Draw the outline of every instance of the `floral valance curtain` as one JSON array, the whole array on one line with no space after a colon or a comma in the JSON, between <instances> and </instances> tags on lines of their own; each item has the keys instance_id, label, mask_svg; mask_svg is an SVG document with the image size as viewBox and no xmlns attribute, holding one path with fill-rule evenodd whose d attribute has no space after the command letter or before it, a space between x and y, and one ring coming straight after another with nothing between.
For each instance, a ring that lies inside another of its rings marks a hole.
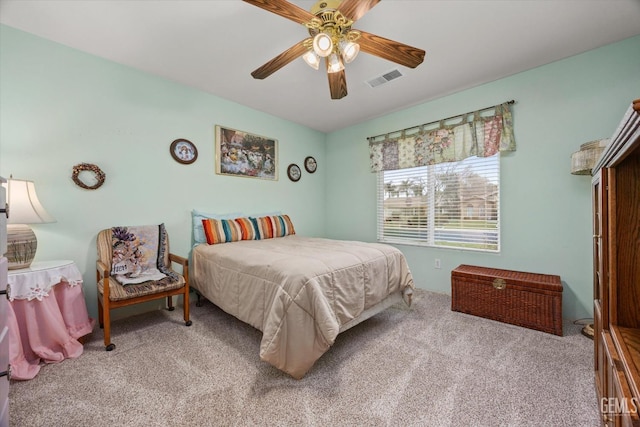
<instances>
[{"instance_id":1,"label":"floral valance curtain","mask_svg":"<svg viewBox=\"0 0 640 427\"><path fill-rule=\"evenodd\" d=\"M396 138L385 135L369 138L370 159L372 172L416 167L440 163L459 161L472 156L487 157L503 151L515 151L516 147L513 131L512 117L510 109L511 101L499 105L426 124L394 133L399 134Z\"/></svg>"}]
</instances>

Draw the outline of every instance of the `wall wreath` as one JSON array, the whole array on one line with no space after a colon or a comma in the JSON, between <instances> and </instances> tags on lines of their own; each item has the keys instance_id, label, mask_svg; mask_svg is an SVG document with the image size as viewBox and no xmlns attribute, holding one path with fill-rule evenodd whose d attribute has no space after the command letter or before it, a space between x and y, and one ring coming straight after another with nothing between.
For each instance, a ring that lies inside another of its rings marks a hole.
<instances>
[{"instance_id":1,"label":"wall wreath","mask_svg":"<svg viewBox=\"0 0 640 427\"><path fill-rule=\"evenodd\" d=\"M73 167L72 178L75 184L85 189L93 190L99 188L104 183L105 179L105 174L97 165L85 163L81 163ZM82 181L79 176L82 171L92 172L95 176L96 182L94 185L89 185Z\"/></svg>"}]
</instances>

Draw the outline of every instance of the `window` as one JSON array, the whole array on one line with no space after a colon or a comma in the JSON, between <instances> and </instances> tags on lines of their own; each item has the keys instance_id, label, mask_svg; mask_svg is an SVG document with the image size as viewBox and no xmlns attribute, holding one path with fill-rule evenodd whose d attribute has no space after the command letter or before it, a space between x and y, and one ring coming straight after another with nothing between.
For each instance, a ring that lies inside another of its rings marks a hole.
<instances>
[{"instance_id":1,"label":"window","mask_svg":"<svg viewBox=\"0 0 640 427\"><path fill-rule=\"evenodd\" d=\"M382 171L378 173L378 240L384 242L496 252L500 251L499 202L499 153L489 157L470 157L461 161L404 169Z\"/></svg>"}]
</instances>

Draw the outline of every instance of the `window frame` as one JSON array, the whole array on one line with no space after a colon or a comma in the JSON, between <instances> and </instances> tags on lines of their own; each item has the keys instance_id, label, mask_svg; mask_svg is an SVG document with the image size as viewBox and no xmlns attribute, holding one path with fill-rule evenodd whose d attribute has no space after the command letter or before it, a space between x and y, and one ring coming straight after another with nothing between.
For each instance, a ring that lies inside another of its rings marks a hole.
<instances>
[{"instance_id":1,"label":"window frame","mask_svg":"<svg viewBox=\"0 0 640 427\"><path fill-rule=\"evenodd\" d=\"M472 209L474 213L484 211L484 218L476 221L480 226L480 220L484 223L482 227L472 228L467 228L475 233L485 231L486 239L483 244L472 239L456 243L435 238L437 231L444 228L436 228L436 192L435 187L437 170L445 167L444 164L421 166L426 170L421 174L416 172L417 168L411 168L404 177L405 182L414 176L419 176L426 186L426 215L425 222L426 228L425 235L420 237L400 236L390 236L388 224L385 231L386 220L384 201L393 197L386 197L388 187L385 183L385 171L377 172L376 194L377 200L376 219L377 241L382 243L397 244L445 249L453 249L486 253L497 254L501 253L501 203L500 154L497 152L495 162L490 168L480 162L486 162L487 158L473 158L446 164L453 165L454 172L458 166L467 167L471 161L478 164L470 163L483 172L487 171L491 173L492 182L496 189L489 194L495 194L495 208L488 209L484 206L480 207L466 205L462 201L457 207L462 214L461 223L465 221L467 209ZM400 234L408 232L410 225L403 228L398 228ZM395 174L401 174L401 170L388 171ZM404 190L406 200L411 197ZM474 174L479 174L477 169L471 169ZM440 212L442 215L445 211L441 205ZM471 220L467 219L470 223L474 223L472 215ZM459 228L468 229L461 224ZM494 214L496 219L490 219ZM417 207L411 207L414 211ZM446 235L446 231L440 235ZM495 233L493 227L495 223Z\"/></svg>"}]
</instances>

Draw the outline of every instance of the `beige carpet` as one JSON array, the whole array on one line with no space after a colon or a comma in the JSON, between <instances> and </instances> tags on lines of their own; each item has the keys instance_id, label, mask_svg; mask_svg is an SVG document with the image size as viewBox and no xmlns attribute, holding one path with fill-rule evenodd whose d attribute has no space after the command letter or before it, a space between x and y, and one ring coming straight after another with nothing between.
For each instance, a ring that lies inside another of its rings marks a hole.
<instances>
[{"instance_id":1,"label":"beige carpet","mask_svg":"<svg viewBox=\"0 0 640 427\"><path fill-rule=\"evenodd\" d=\"M154 312L119 321L113 325L113 342L118 346L114 352L103 351L101 330L96 329L80 358L44 367L35 379L10 385L10 419L12 427L58 426L292 426L600 426L593 377L593 342L580 334L580 326L565 324L564 338L450 311L450 296L418 290L411 309L399 304L340 335L335 344L300 382L259 360L260 332L230 316L208 302L202 307L191 306L193 327L184 326L181 309Z\"/></svg>"}]
</instances>

